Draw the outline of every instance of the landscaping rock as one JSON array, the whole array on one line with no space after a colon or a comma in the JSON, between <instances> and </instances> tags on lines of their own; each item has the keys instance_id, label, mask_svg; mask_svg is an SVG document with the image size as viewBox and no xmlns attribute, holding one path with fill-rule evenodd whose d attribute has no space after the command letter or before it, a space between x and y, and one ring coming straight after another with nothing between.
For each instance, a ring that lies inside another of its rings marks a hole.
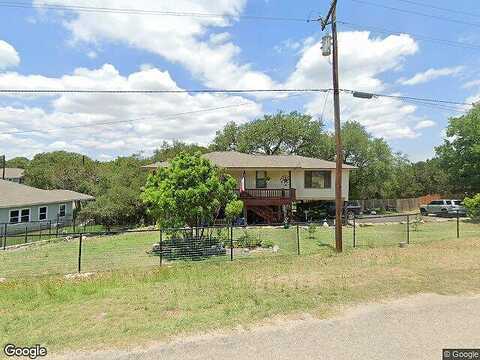
<instances>
[{"instance_id":1,"label":"landscaping rock","mask_svg":"<svg viewBox=\"0 0 480 360\"><path fill-rule=\"evenodd\" d=\"M7 279L5 278L0 278L0 283L2 283L6 282Z\"/></svg>"},{"instance_id":2,"label":"landscaping rock","mask_svg":"<svg viewBox=\"0 0 480 360\"><path fill-rule=\"evenodd\" d=\"M272 249L272 250L274 253L278 253L280 249L281 248L277 245L274 245Z\"/></svg>"},{"instance_id":3,"label":"landscaping rock","mask_svg":"<svg viewBox=\"0 0 480 360\"><path fill-rule=\"evenodd\" d=\"M65 278L70 280L79 279L85 279L93 276L95 274L93 273L77 273L73 274L69 274L65 275Z\"/></svg>"}]
</instances>

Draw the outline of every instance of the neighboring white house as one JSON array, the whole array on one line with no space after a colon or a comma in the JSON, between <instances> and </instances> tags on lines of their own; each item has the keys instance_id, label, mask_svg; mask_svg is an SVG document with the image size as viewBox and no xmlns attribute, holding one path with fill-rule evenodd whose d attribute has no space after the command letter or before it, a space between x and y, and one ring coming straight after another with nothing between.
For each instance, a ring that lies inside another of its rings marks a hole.
<instances>
[{"instance_id":1,"label":"neighboring white house","mask_svg":"<svg viewBox=\"0 0 480 360\"><path fill-rule=\"evenodd\" d=\"M48 222L49 221L62 221L66 219L72 218L74 209L83 201L89 201L94 200L94 197L76 192L64 190L43 190L5 180L0 180L0 224L19 224L40 221Z\"/></svg>"},{"instance_id":2,"label":"neighboring white house","mask_svg":"<svg viewBox=\"0 0 480 360\"><path fill-rule=\"evenodd\" d=\"M213 152L202 155L207 159L236 178L239 191L244 178L245 191L239 192L239 197L244 203L245 218L252 218L249 213L261 218L266 222L276 222L282 219L286 207L287 211L291 211L293 205L311 202L334 201L335 197L335 162L326 161L321 159L292 155L253 155L230 151L232 152ZM349 165L344 165L342 175L342 193L344 201L349 201L349 181L350 171L356 168ZM151 164L145 167L151 169L168 166L167 162Z\"/></svg>"},{"instance_id":3,"label":"neighboring white house","mask_svg":"<svg viewBox=\"0 0 480 360\"><path fill-rule=\"evenodd\" d=\"M20 183L20 184L24 182L24 169L16 168L0 168L0 179L1 179L13 182ZM4 175L3 170L5 170L5 174Z\"/></svg>"}]
</instances>

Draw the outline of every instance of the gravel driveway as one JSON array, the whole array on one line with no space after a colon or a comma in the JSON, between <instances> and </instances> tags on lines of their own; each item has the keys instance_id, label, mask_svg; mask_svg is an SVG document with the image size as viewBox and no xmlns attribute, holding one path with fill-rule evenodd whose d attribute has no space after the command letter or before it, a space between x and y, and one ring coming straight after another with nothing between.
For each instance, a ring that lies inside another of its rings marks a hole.
<instances>
[{"instance_id":1,"label":"gravel driveway","mask_svg":"<svg viewBox=\"0 0 480 360\"><path fill-rule=\"evenodd\" d=\"M248 330L241 330L220 334L211 334L187 338L169 343L158 343L147 348L127 351L113 350L97 353L81 353L67 354L61 359L167 359L227 359L232 360L281 359L357 359L382 360L413 359L417 360L430 359L441 359L441 349L446 348L480 348L480 297L443 296L426 294L386 303L363 305L346 311L340 317L324 320L314 319L306 315L304 320L278 322Z\"/></svg>"}]
</instances>

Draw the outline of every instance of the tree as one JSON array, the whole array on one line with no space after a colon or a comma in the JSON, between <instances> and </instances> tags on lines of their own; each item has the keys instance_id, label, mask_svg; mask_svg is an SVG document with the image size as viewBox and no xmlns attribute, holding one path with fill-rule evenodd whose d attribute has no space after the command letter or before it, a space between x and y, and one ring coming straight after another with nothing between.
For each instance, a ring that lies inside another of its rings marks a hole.
<instances>
[{"instance_id":1,"label":"tree","mask_svg":"<svg viewBox=\"0 0 480 360\"><path fill-rule=\"evenodd\" d=\"M75 153L71 153L63 151L37 154L29 163L25 170L25 176L26 184L35 187L48 190L55 189L61 189L75 191L96 196L95 186L98 181L98 163L85 156Z\"/></svg>"},{"instance_id":2,"label":"tree","mask_svg":"<svg viewBox=\"0 0 480 360\"><path fill-rule=\"evenodd\" d=\"M465 115L455 118L450 119L443 145L436 148L436 152L441 166L447 174L449 181L455 191L469 194L480 193L480 105L477 105Z\"/></svg>"},{"instance_id":3,"label":"tree","mask_svg":"<svg viewBox=\"0 0 480 360\"><path fill-rule=\"evenodd\" d=\"M28 165L30 161L28 158L24 157L16 157L6 161L6 167L12 168L16 168L25 169Z\"/></svg>"},{"instance_id":4,"label":"tree","mask_svg":"<svg viewBox=\"0 0 480 360\"><path fill-rule=\"evenodd\" d=\"M422 196L428 194L449 194L451 191L451 187L448 181L447 175L443 168L441 168L439 159L438 158L422 161L413 164L415 176L415 182L418 188L418 192L415 196Z\"/></svg>"},{"instance_id":5,"label":"tree","mask_svg":"<svg viewBox=\"0 0 480 360\"><path fill-rule=\"evenodd\" d=\"M236 180L213 165L206 159L202 158L200 152L192 155L183 152L171 161L167 168L161 168L154 174L149 176L142 197L149 210L150 214L155 218L161 227L182 227L187 226L193 228L203 224L212 223L218 216L221 209L226 207L230 203L236 200Z\"/></svg>"},{"instance_id":6,"label":"tree","mask_svg":"<svg viewBox=\"0 0 480 360\"><path fill-rule=\"evenodd\" d=\"M222 130L218 131L210 149L214 151L229 151L233 150L245 153L273 155L280 154L294 154L306 156L316 156L319 154L325 155L327 153L331 154L332 142L329 135L324 130L324 124L319 121L315 121L311 116L297 112L285 113L279 112L274 115L266 115L262 118L256 120L239 126L234 123L227 124Z\"/></svg>"},{"instance_id":7,"label":"tree","mask_svg":"<svg viewBox=\"0 0 480 360\"><path fill-rule=\"evenodd\" d=\"M179 140L175 140L171 143L164 141L160 148L155 150L153 156L151 160L155 162L161 162L173 159L182 152L190 154L194 154L198 152L203 153L207 152L207 148L196 144L188 144Z\"/></svg>"}]
</instances>

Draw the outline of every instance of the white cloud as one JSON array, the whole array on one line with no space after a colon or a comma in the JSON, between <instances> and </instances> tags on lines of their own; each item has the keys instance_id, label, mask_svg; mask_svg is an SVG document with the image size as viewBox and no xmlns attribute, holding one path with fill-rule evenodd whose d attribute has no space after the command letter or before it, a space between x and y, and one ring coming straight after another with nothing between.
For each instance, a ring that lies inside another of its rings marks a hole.
<instances>
[{"instance_id":1,"label":"white cloud","mask_svg":"<svg viewBox=\"0 0 480 360\"><path fill-rule=\"evenodd\" d=\"M205 144L212 139L216 131L230 121L243 123L261 114L261 105L239 96L230 96L222 94L133 94L109 95L87 94L64 94L59 96L37 96L39 100L47 101L48 105L43 108L29 105L31 98L17 97L15 101L22 105L0 107L0 153L6 152L8 157L19 156L30 156L38 152L62 149L87 153L104 158L108 156L134 153L140 150L151 151L160 145L165 140L178 139ZM72 89L86 88L99 90L113 88L126 90L157 89L180 90L168 72L150 67L144 67L136 72L123 77L113 65L106 64L102 68L91 70L83 68L76 69L71 75L66 75L59 78L50 78L39 76L26 76L16 73L0 74L0 82L7 87ZM45 131L20 134L14 132L30 130ZM201 110L223 107L209 112ZM56 131L44 132L50 129L57 129ZM111 123L100 126L99 123ZM180 113L186 114L175 116L171 116Z\"/></svg>"},{"instance_id":2,"label":"white cloud","mask_svg":"<svg viewBox=\"0 0 480 360\"><path fill-rule=\"evenodd\" d=\"M89 51L87 54L87 58L88 57L91 59L96 59L98 55L95 51L91 50L93 51Z\"/></svg>"},{"instance_id":3,"label":"white cloud","mask_svg":"<svg viewBox=\"0 0 480 360\"><path fill-rule=\"evenodd\" d=\"M416 85L426 83L441 77L457 75L462 71L463 67L461 65L456 67L450 67L437 69L431 68L424 72L418 73L412 77L408 79L400 79L398 82L403 85Z\"/></svg>"},{"instance_id":4,"label":"white cloud","mask_svg":"<svg viewBox=\"0 0 480 360\"><path fill-rule=\"evenodd\" d=\"M436 126L436 124L434 121L428 120L423 120L419 122L418 122L415 127L416 130L424 129L429 128Z\"/></svg>"},{"instance_id":5,"label":"white cloud","mask_svg":"<svg viewBox=\"0 0 480 360\"><path fill-rule=\"evenodd\" d=\"M220 14L226 17L177 17L135 16L124 14L105 13L99 14L79 12L75 18L63 18L62 21L72 33L75 41L98 43L102 41L119 42L160 55L168 61L180 64L186 68L197 78L209 87L262 88L271 88L275 85L271 78L263 73L253 69L251 64L240 64L236 58L242 49L229 41L226 33L215 34L210 37L208 32L213 28L224 28L231 25L229 19L239 15L245 6L247 0L179 0L172 2L170 7L166 7L164 2L153 2L149 0L136 0L136 8L155 10L169 10ZM131 6L131 2L126 0L96 0L96 6L102 7L127 8ZM73 0L48 0L47 4L61 5L75 5ZM38 5L47 3L45 0L35 0L34 3Z\"/></svg>"},{"instance_id":6,"label":"white cloud","mask_svg":"<svg viewBox=\"0 0 480 360\"><path fill-rule=\"evenodd\" d=\"M17 52L13 46L6 42L2 40L0 40L0 69L5 69L11 67L17 66L20 62L20 58Z\"/></svg>"},{"instance_id":7,"label":"white cloud","mask_svg":"<svg viewBox=\"0 0 480 360\"><path fill-rule=\"evenodd\" d=\"M340 63L340 88L372 92L386 91L387 85L380 79L379 75L387 71L394 71L401 68L406 58L419 50L415 41L408 35L389 36L385 38L371 37L370 32L344 32L339 34L339 50L342 55ZM342 95L342 120L357 120L376 136L381 136L388 139L407 138L415 138L417 134L410 124L419 121L415 114L416 107L404 104L399 100L388 98L381 98L369 100L354 99L351 95ZM328 58L322 56L320 42L304 46L303 52L294 72L288 80L287 85L293 87L331 88L331 66ZM306 111L317 116L323 113L325 101L324 94L313 97L306 105ZM327 108L331 109L331 103L327 103ZM331 119L331 111L326 116Z\"/></svg>"},{"instance_id":8,"label":"white cloud","mask_svg":"<svg viewBox=\"0 0 480 360\"><path fill-rule=\"evenodd\" d=\"M469 81L463 85L463 88L467 89L470 88L480 87L480 79L475 79L477 80L473 80Z\"/></svg>"}]
</instances>

